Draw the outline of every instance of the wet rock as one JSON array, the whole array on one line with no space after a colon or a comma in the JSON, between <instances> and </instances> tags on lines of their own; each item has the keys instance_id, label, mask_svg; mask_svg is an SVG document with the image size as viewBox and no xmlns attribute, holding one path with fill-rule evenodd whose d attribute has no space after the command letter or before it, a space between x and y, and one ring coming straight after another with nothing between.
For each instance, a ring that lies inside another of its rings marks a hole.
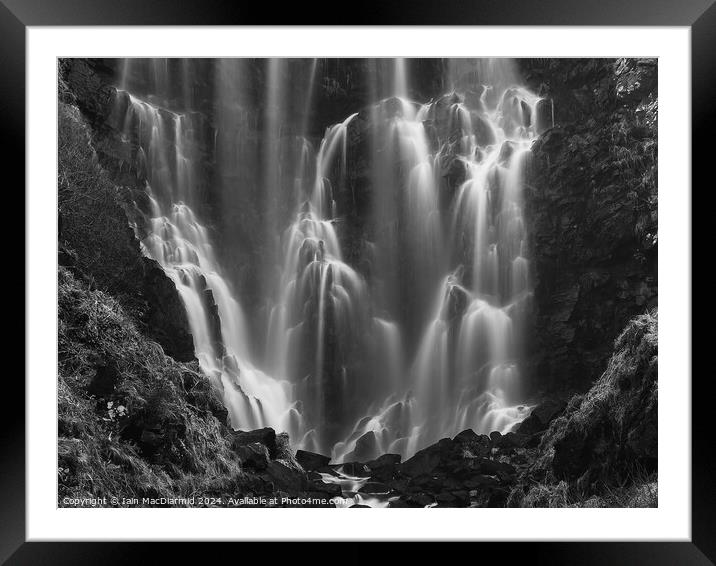
<instances>
[{"instance_id":1,"label":"wet rock","mask_svg":"<svg viewBox=\"0 0 716 566\"><path fill-rule=\"evenodd\" d=\"M185 308L178 294L176 287L156 261L146 257L142 259L144 267L144 277L141 283L141 292L147 301L148 307L144 320L147 334L161 345L166 353L178 361L187 362L195 359L193 340Z\"/></svg>"},{"instance_id":2,"label":"wet rock","mask_svg":"<svg viewBox=\"0 0 716 566\"><path fill-rule=\"evenodd\" d=\"M383 483L369 481L360 488L359 491L361 493L378 494L382 494L390 492L391 488L387 485Z\"/></svg>"},{"instance_id":3,"label":"wet rock","mask_svg":"<svg viewBox=\"0 0 716 566\"><path fill-rule=\"evenodd\" d=\"M553 126L553 100L545 98L538 101L536 105L535 130L538 135L544 133L545 131Z\"/></svg>"},{"instance_id":4,"label":"wet rock","mask_svg":"<svg viewBox=\"0 0 716 566\"><path fill-rule=\"evenodd\" d=\"M232 431L231 436L231 445L234 450L238 447L256 443L263 444L267 449L271 459L275 458L277 453L276 436L274 429L266 427L266 428L249 431Z\"/></svg>"},{"instance_id":5,"label":"wet rock","mask_svg":"<svg viewBox=\"0 0 716 566\"><path fill-rule=\"evenodd\" d=\"M472 118L472 122L475 135L475 140L478 146L482 148L495 144L496 140L495 132L490 124L481 116L475 114Z\"/></svg>"},{"instance_id":6,"label":"wet rock","mask_svg":"<svg viewBox=\"0 0 716 566\"><path fill-rule=\"evenodd\" d=\"M347 459L359 461L363 462L374 458L378 455L379 449L377 439L373 431L369 431L362 435L356 442L354 450L347 457Z\"/></svg>"},{"instance_id":7,"label":"wet rock","mask_svg":"<svg viewBox=\"0 0 716 566\"><path fill-rule=\"evenodd\" d=\"M327 466L330 462L330 458L320 454L302 450L297 450L295 458L300 465L306 470L317 470Z\"/></svg>"},{"instance_id":8,"label":"wet rock","mask_svg":"<svg viewBox=\"0 0 716 566\"><path fill-rule=\"evenodd\" d=\"M502 145L500 151L498 155L498 162L503 165L506 165L509 161L514 151L515 147L515 143L511 141L507 140Z\"/></svg>"},{"instance_id":9,"label":"wet rock","mask_svg":"<svg viewBox=\"0 0 716 566\"><path fill-rule=\"evenodd\" d=\"M465 106L471 110L480 111L484 111L485 109L484 105L481 98L484 91L484 87L482 87L478 90L469 90L465 92L464 98L464 102Z\"/></svg>"},{"instance_id":10,"label":"wet rock","mask_svg":"<svg viewBox=\"0 0 716 566\"><path fill-rule=\"evenodd\" d=\"M355 477L370 477L371 473L370 469L364 464L360 462L347 462L337 466L344 474Z\"/></svg>"},{"instance_id":11,"label":"wet rock","mask_svg":"<svg viewBox=\"0 0 716 566\"><path fill-rule=\"evenodd\" d=\"M442 320L451 321L462 316L470 303L470 299L467 291L462 286L455 284L448 286L447 292L448 296L441 314Z\"/></svg>"}]
</instances>

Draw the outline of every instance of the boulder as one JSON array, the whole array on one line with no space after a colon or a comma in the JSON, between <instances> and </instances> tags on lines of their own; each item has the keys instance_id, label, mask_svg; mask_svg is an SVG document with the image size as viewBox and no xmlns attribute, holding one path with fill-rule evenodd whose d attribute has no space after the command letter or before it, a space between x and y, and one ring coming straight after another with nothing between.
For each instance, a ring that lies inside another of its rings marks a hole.
<instances>
[{"instance_id":1,"label":"boulder","mask_svg":"<svg viewBox=\"0 0 716 566\"><path fill-rule=\"evenodd\" d=\"M384 454L378 458L365 463L371 472L371 477L372 477L381 481L388 481L394 478L401 460L401 456L398 454Z\"/></svg>"},{"instance_id":2,"label":"boulder","mask_svg":"<svg viewBox=\"0 0 716 566\"><path fill-rule=\"evenodd\" d=\"M486 435L478 435L472 429L467 429L455 436L454 440L456 443L463 451L463 456L470 457L485 457L489 455L492 447L491 439Z\"/></svg>"},{"instance_id":3,"label":"boulder","mask_svg":"<svg viewBox=\"0 0 716 566\"><path fill-rule=\"evenodd\" d=\"M305 475L297 471L278 461L269 461L267 466L260 477L272 484L272 491L281 490L285 491L291 494L295 494L307 489L308 485L308 481Z\"/></svg>"},{"instance_id":4,"label":"boulder","mask_svg":"<svg viewBox=\"0 0 716 566\"><path fill-rule=\"evenodd\" d=\"M401 473L407 476L412 477L429 474L438 467L441 461L440 453L431 446L418 452L400 466Z\"/></svg>"},{"instance_id":5,"label":"boulder","mask_svg":"<svg viewBox=\"0 0 716 566\"><path fill-rule=\"evenodd\" d=\"M290 468L300 472L305 472L304 468L299 464L295 457L291 448L288 433L283 432L275 436L276 450L275 459Z\"/></svg>"},{"instance_id":6,"label":"boulder","mask_svg":"<svg viewBox=\"0 0 716 566\"><path fill-rule=\"evenodd\" d=\"M340 497L342 494L342 490L340 484L329 483L325 483L319 480L310 483L310 491L313 491L328 495L330 497Z\"/></svg>"},{"instance_id":7,"label":"boulder","mask_svg":"<svg viewBox=\"0 0 716 566\"><path fill-rule=\"evenodd\" d=\"M295 458L298 463L306 470L315 471L323 468L330 463L330 458L326 456L308 451L301 450L297 450Z\"/></svg>"},{"instance_id":8,"label":"boulder","mask_svg":"<svg viewBox=\"0 0 716 566\"><path fill-rule=\"evenodd\" d=\"M364 464L360 462L347 462L338 466L340 470L343 473L349 476L358 477L370 477L371 473L369 468Z\"/></svg>"},{"instance_id":9,"label":"boulder","mask_svg":"<svg viewBox=\"0 0 716 566\"><path fill-rule=\"evenodd\" d=\"M266 428L249 431L232 431L231 438L231 443L232 449L236 450L237 447L257 443L263 444L267 449L271 459L275 458L277 454L276 434L273 428Z\"/></svg>"},{"instance_id":10,"label":"boulder","mask_svg":"<svg viewBox=\"0 0 716 566\"><path fill-rule=\"evenodd\" d=\"M348 459L363 462L374 458L378 455L379 451L377 439L373 431L368 431L356 440L355 449L347 456Z\"/></svg>"},{"instance_id":11,"label":"boulder","mask_svg":"<svg viewBox=\"0 0 716 566\"><path fill-rule=\"evenodd\" d=\"M566 406L566 402L559 400L547 400L542 403L533 409L529 416L515 428L521 434L529 435L546 430L550 423L557 417L564 412Z\"/></svg>"},{"instance_id":12,"label":"boulder","mask_svg":"<svg viewBox=\"0 0 716 566\"><path fill-rule=\"evenodd\" d=\"M252 468L256 470L266 470L270 460L268 450L265 445L257 442L245 445L237 446L234 450L239 460L244 467Z\"/></svg>"},{"instance_id":13,"label":"boulder","mask_svg":"<svg viewBox=\"0 0 716 566\"><path fill-rule=\"evenodd\" d=\"M379 494L389 493L391 490L389 486L383 483L370 481L365 484L358 490L360 493Z\"/></svg>"},{"instance_id":14,"label":"boulder","mask_svg":"<svg viewBox=\"0 0 716 566\"><path fill-rule=\"evenodd\" d=\"M456 435L453 440L459 443L468 443L475 442L481 437L471 429L466 429Z\"/></svg>"}]
</instances>

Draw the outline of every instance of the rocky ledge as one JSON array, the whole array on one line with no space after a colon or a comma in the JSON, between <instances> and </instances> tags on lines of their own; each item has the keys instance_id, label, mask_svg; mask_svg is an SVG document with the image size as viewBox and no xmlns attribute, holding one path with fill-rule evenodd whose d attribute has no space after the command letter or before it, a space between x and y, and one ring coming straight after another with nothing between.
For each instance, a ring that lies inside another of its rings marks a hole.
<instances>
[{"instance_id":1,"label":"rocky ledge","mask_svg":"<svg viewBox=\"0 0 716 566\"><path fill-rule=\"evenodd\" d=\"M354 507L378 506L401 507L503 507L519 478L537 458L541 438L550 422L564 411L565 403L547 402L534 410L523 426L525 432L512 432L502 435L496 431L488 435L480 435L468 428L451 439L446 438L418 452L404 462L399 454L385 454L373 460L332 463L329 457L299 449L295 454L290 451L287 434L276 434L272 428L233 432L232 447L239 459L243 470L250 473L253 480L247 497L263 500L270 497L280 506L295 503L301 506L334 506L338 504Z\"/></svg>"}]
</instances>

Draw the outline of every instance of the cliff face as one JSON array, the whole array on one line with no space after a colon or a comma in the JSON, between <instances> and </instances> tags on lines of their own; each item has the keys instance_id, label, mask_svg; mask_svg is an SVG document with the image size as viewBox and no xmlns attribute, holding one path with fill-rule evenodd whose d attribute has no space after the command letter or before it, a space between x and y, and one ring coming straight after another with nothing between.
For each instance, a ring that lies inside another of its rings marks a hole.
<instances>
[{"instance_id":1,"label":"cliff face","mask_svg":"<svg viewBox=\"0 0 716 566\"><path fill-rule=\"evenodd\" d=\"M657 68L655 60L597 60L557 59L521 61L523 73L532 89L554 100L554 125L535 143L525 200L534 282L534 326L530 372L535 386L549 390L585 390L604 369L612 341L631 317L657 305Z\"/></svg>"}]
</instances>

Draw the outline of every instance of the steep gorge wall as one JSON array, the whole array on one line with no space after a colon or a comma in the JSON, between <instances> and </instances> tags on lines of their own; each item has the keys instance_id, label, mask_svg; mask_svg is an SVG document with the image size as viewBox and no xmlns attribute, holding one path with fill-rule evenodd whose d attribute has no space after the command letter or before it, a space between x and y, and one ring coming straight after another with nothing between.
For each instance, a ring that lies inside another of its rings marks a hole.
<instances>
[{"instance_id":1,"label":"steep gorge wall","mask_svg":"<svg viewBox=\"0 0 716 566\"><path fill-rule=\"evenodd\" d=\"M555 127L543 134L533 147L533 162L525 196L535 288L535 314L530 372L536 388L551 391L585 390L604 370L612 343L629 319L657 305L657 61L641 59L531 59L520 61L523 76L534 91L553 100Z\"/></svg>"}]
</instances>

